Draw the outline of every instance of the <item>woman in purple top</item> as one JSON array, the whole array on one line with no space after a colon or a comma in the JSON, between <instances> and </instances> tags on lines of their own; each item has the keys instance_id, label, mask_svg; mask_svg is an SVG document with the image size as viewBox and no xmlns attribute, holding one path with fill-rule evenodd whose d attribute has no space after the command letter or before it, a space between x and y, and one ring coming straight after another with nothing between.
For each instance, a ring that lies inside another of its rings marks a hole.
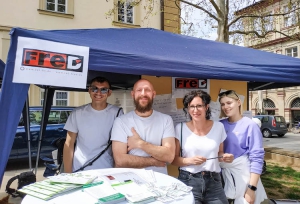
<instances>
[{"instance_id":1,"label":"woman in purple top","mask_svg":"<svg viewBox=\"0 0 300 204\"><path fill-rule=\"evenodd\" d=\"M233 89L219 94L219 101L221 105L221 113L220 117L228 117L220 121L224 125L227 136L224 142L224 152L233 154L235 159L232 163L221 163L222 173L225 183L224 189L228 199L235 199L234 204L242 203L246 201L251 204L258 204L267 198L265 191L260 180L260 175L262 171L264 156L264 151L262 141L262 134L257 124L248 117L243 117L241 107L242 105L239 97Z\"/></svg>"}]
</instances>

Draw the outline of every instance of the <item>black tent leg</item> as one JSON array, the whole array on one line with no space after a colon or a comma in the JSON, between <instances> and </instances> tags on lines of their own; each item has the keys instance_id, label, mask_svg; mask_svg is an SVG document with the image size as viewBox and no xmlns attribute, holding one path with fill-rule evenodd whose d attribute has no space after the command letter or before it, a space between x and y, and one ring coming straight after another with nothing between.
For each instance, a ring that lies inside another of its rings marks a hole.
<instances>
[{"instance_id":1,"label":"black tent leg","mask_svg":"<svg viewBox=\"0 0 300 204\"><path fill-rule=\"evenodd\" d=\"M53 100L53 98L55 90L47 86L45 89L44 99L43 108L42 118L40 128L41 126L40 131L38 145L36 163L35 170L35 174L36 174L38 166L40 154L41 147L41 143L44 135L45 129L46 131L46 126L48 122L48 119L49 115Z\"/></svg>"},{"instance_id":2,"label":"black tent leg","mask_svg":"<svg viewBox=\"0 0 300 204\"><path fill-rule=\"evenodd\" d=\"M31 139L30 126L29 109L29 99L27 94L27 98L25 102L22 114L23 114L23 118L24 122L25 132L27 136L28 152L29 163L29 167L30 171L32 169L32 165L31 150Z\"/></svg>"}]
</instances>

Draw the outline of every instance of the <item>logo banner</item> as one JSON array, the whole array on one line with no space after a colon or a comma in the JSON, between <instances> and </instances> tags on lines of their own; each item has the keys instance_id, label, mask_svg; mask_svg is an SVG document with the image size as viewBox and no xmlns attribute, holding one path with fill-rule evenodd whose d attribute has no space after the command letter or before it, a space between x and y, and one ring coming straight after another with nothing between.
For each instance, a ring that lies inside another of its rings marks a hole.
<instances>
[{"instance_id":1,"label":"logo banner","mask_svg":"<svg viewBox=\"0 0 300 204\"><path fill-rule=\"evenodd\" d=\"M207 92L208 94L210 90L210 83L209 79L188 78L178 77L172 77L172 98L183 98L185 94L191 91L195 90L199 90L199 89Z\"/></svg>"},{"instance_id":2,"label":"logo banner","mask_svg":"<svg viewBox=\"0 0 300 204\"><path fill-rule=\"evenodd\" d=\"M22 37L18 37L18 41L14 71L13 80L14 83L19 83L34 84L54 86L77 88L86 88L89 54L89 47L80 46L32 38Z\"/></svg>"}]
</instances>

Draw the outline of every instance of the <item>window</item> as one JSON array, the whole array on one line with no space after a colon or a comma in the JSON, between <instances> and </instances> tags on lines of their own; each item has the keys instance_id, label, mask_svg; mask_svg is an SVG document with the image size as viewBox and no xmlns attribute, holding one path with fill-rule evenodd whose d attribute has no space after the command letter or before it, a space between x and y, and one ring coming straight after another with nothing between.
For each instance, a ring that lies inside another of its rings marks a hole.
<instances>
[{"instance_id":1,"label":"window","mask_svg":"<svg viewBox=\"0 0 300 204\"><path fill-rule=\"evenodd\" d=\"M54 95L53 101L53 105L56 106L68 106L68 92L62 91L56 91ZM44 93L45 93L44 89L41 89L40 96L40 105L43 106L44 100Z\"/></svg>"},{"instance_id":2,"label":"window","mask_svg":"<svg viewBox=\"0 0 300 204\"><path fill-rule=\"evenodd\" d=\"M281 116L276 116L274 117L275 121L279 123L280 122L285 122L285 119Z\"/></svg>"},{"instance_id":3,"label":"window","mask_svg":"<svg viewBox=\"0 0 300 204\"><path fill-rule=\"evenodd\" d=\"M130 1L128 0L118 0L118 21L120 22L132 24L134 23L133 20L133 6L132 6Z\"/></svg>"},{"instance_id":4,"label":"window","mask_svg":"<svg viewBox=\"0 0 300 204\"><path fill-rule=\"evenodd\" d=\"M262 22L264 31L269 31L273 30L273 16L268 16L264 18L263 17ZM271 15L274 13L267 13L269 14L265 14L267 15Z\"/></svg>"},{"instance_id":5,"label":"window","mask_svg":"<svg viewBox=\"0 0 300 204\"><path fill-rule=\"evenodd\" d=\"M288 13L289 14L284 15L284 27L289 27L295 25L297 22L297 16L296 12L297 11L291 12L292 11L296 9L296 5L294 4L290 6L289 5L285 6L284 7L284 13ZM291 13L289 13L290 11Z\"/></svg>"},{"instance_id":6,"label":"window","mask_svg":"<svg viewBox=\"0 0 300 204\"><path fill-rule=\"evenodd\" d=\"M263 18L255 18L253 21L253 27L254 31L256 31L260 34L264 34L262 33L273 30L273 16L267 16ZM273 13L266 13L268 14L264 14L266 15L270 15Z\"/></svg>"},{"instance_id":7,"label":"window","mask_svg":"<svg viewBox=\"0 0 300 204\"><path fill-rule=\"evenodd\" d=\"M66 13L66 0L46 0L46 10L51 11L63 13Z\"/></svg>"},{"instance_id":8,"label":"window","mask_svg":"<svg viewBox=\"0 0 300 204\"><path fill-rule=\"evenodd\" d=\"M253 21L253 27L254 31L256 31L261 34L261 20L259 18L255 18Z\"/></svg>"},{"instance_id":9,"label":"window","mask_svg":"<svg viewBox=\"0 0 300 204\"><path fill-rule=\"evenodd\" d=\"M69 113L68 115L67 112L68 111L61 111L60 119L60 123L66 123L66 122L68 118Z\"/></svg>"},{"instance_id":10,"label":"window","mask_svg":"<svg viewBox=\"0 0 300 204\"><path fill-rule=\"evenodd\" d=\"M39 13L45 15L49 15L59 17L70 18L74 18L74 0L39 0L39 8L37 9Z\"/></svg>"},{"instance_id":11,"label":"window","mask_svg":"<svg viewBox=\"0 0 300 204\"><path fill-rule=\"evenodd\" d=\"M56 93L55 91L54 100L54 105L59 106L67 106L68 104L68 92L58 91Z\"/></svg>"},{"instance_id":12,"label":"window","mask_svg":"<svg viewBox=\"0 0 300 204\"><path fill-rule=\"evenodd\" d=\"M291 104L291 108L300 108L300 98L299 97L295 99L294 99L292 103Z\"/></svg>"},{"instance_id":13,"label":"window","mask_svg":"<svg viewBox=\"0 0 300 204\"><path fill-rule=\"evenodd\" d=\"M40 111L30 111L29 115L30 121L30 125L40 125L42 118L42 112Z\"/></svg>"},{"instance_id":14,"label":"window","mask_svg":"<svg viewBox=\"0 0 300 204\"><path fill-rule=\"evenodd\" d=\"M287 56L296 57L298 56L297 51L297 47L292 47L294 48L287 48L286 50L286 54Z\"/></svg>"},{"instance_id":15,"label":"window","mask_svg":"<svg viewBox=\"0 0 300 204\"><path fill-rule=\"evenodd\" d=\"M44 100L44 95L45 93L44 89L41 89L40 92L40 105L43 106Z\"/></svg>"},{"instance_id":16,"label":"window","mask_svg":"<svg viewBox=\"0 0 300 204\"><path fill-rule=\"evenodd\" d=\"M50 111L48 119L48 124L58 124L60 120L60 111Z\"/></svg>"},{"instance_id":17,"label":"window","mask_svg":"<svg viewBox=\"0 0 300 204\"><path fill-rule=\"evenodd\" d=\"M271 108L275 108L275 105L273 101L269 99L264 99L263 101L263 105L265 109Z\"/></svg>"},{"instance_id":18,"label":"window","mask_svg":"<svg viewBox=\"0 0 300 204\"><path fill-rule=\"evenodd\" d=\"M269 117L268 116L264 116L262 120L263 124L264 123L269 121Z\"/></svg>"}]
</instances>

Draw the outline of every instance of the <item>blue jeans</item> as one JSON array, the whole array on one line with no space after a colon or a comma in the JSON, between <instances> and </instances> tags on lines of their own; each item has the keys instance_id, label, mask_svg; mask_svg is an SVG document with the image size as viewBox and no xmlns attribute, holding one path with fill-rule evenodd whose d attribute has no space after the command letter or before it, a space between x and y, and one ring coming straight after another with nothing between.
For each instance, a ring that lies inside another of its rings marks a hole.
<instances>
[{"instance_id":1,"label":"blue jeans","mask_svg":"<svg viewBox=\"0 0 300 204\"><path fill-rule=\"evenodd\" d=\"M227 199L224 191L222 187L221 178L220 173L213 172L209 172L205 171L193 174L189 172L182 170L180 170L178 179L187 185L193 187L192 192L194 196L195 204L228 204L228 200Z\"/></svg>"}]
</instances>

